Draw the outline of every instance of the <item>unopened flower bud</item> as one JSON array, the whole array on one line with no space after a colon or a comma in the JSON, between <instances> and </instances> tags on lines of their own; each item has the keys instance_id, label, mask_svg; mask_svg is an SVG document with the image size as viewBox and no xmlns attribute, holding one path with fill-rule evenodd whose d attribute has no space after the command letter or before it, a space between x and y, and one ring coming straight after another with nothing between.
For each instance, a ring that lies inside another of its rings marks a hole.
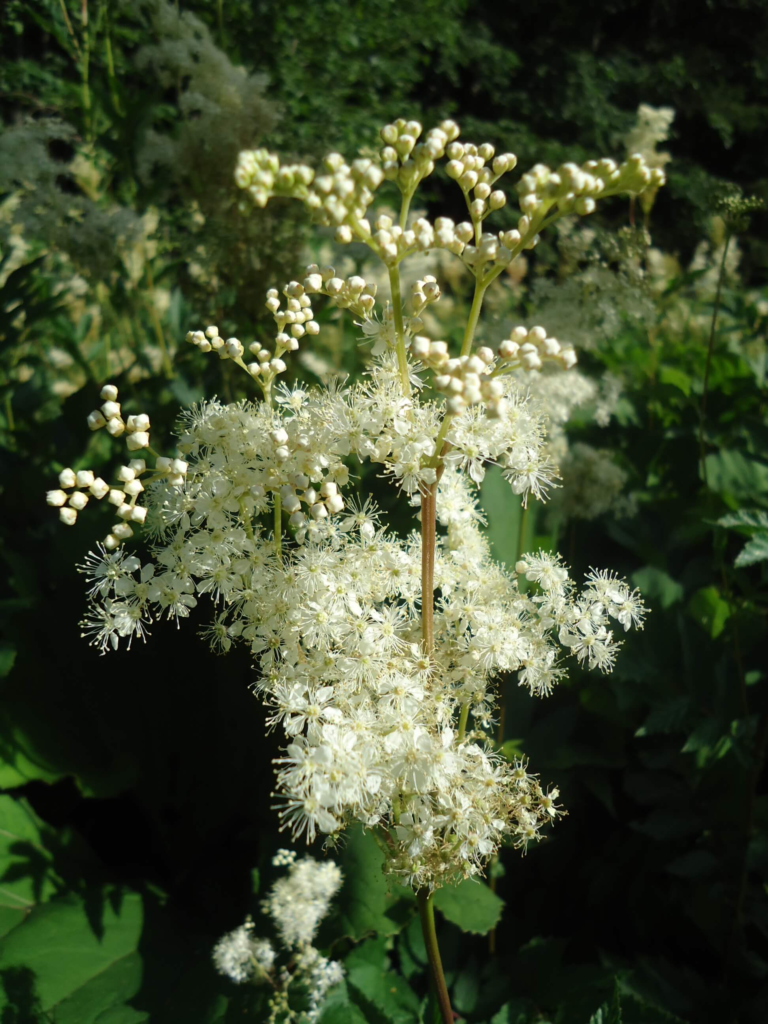
<instances>
[{"instance_id":1,"label":"unopened flower bud","mask_svg":"<svg viewBox=\"0 0 768 1024\"><path fill-rule=\"evenodd\" d=\"M126 494L132 497L138 496L144 489L143 485L140 480L135 479L125 484L124 490Z\"/></svg>"},{"instance_id":2,"label":"unopened flower bud","mask_svg":"<svg viewBox=\"0 0 768 1024\"><path fill-rule=\"evenodd\" d=\"M59 514L60 521L66 525L70 526L74 525L77 519L77 512L74 508L68 507L61 507Z\"/></svg>"},{"instance_id":3,"label":"unopened flower bud","mask_svg":"<svg viewBox=\"0 0 768 1024\"><path fill-rule=\"evenodd\" d=\"M107 421L100 410L94 410L87 416L87 423L91 431L97 430L105 426Z\"/></svg>"},{"instance_id":4,"label":"unopened flower bud","mask_svg":"<svg viewBox=\"0 0 768 1024\"><path fill-rule=\"evenodd\" d=\"M46 492L46 501L48 505L55 507L63 506L66 502L68 497L65 491L58 489L54 490L50 490Z\"/></svg>"},{"instance_id":5,"label":"unopened flower bud","mask_svg":"<svg viewBox=\"0 0 768 1024\"><path fill-rule=\"evenodd\" d=\"M85 508L89 500L89 495L81 491L75 491L70 497L68 502L69 506L78 511L80 511Z\"/></svg>"},{"instance_id":6,"label":"unopened flower bud","mask_svg":"<svg viewBox=\"0 0 768 1024\"><path fill-rule=\"evenodd\" d=\"M90 492L97 500L101 500L110 490L109 485L101 478L96 478L89 488Z\"/></svg>"},{"instance_id":7,"label":"unopened flower bud","mask_svg":"<svg viewBox=\"0 0 768 1024\"><path fill-rule=\"evenodd\" d=\"M59 482L62 488L71 488L75 486L77 482L76 474L72 469L66 468L59 473Z\"/></svg>"},{"instance_id":8,"label":"unopened flower bud","mask_svg":"<svg viewBox=\"0 0 768 1024\"><path fill-rule=\"evenodd\" d=\"M326 506L329 512L333 514L340 512L344 507L344 502L343 497L339 494L333 494L326 499Z\"/></svg>"},{"instance_id":9,"label":"unopened flower bud","mask_svg":"<svg viewBox=\"0 0 768 1024\"><path fill-rule=\"evenodd\" d=\"M77 472L76 477L76 483L78 487L87 488L94 482L95 476L93 472L89 470L82 470Z\"/></svg>"},{"instance_id":10,"label":"unopened flower bud","mask_svg":"<svg viewBox=\"0 0 768 1024\"><path fill-rule=\"evenodd\" d=\"M133 451L148 447L150 439L149 434L145 431L137 431L130 434L126 439L126 443L129 450Z\"/></svg>"}]
</instances>

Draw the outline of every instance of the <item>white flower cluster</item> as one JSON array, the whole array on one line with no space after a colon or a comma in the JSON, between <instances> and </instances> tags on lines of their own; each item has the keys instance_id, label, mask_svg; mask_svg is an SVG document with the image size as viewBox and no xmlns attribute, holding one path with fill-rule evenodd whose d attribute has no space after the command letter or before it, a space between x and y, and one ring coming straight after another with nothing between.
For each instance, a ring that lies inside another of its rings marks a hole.
<instances>
[{"instance_id":1,"label":"white flower cluster","mask_svg":"<svg viewBox=\"0 0 768 1024\"><path fill-rule=\"evenodd\" d=\"M593 572L579 593L557 555L526 555L511 574L492 560L475 491L489 463L500 465L515 494L543 498L556 473L545 445L545 417L516 377L572 367L576 356L540 327L517 328L496 348L472 349L484 294L495 274L530 243L551 207L638 187L646 177L636 160L618 169L607 161L556 176L535 170L525 231L483 235L482 220L499 201L489 187L516 162L510 154L495 158L493 147L457 144L458 127L447 121L418 144L421 126L400 120L384 129L384 168L330 154L320 178L260 151L242 155L236 179L261 205L274 193L303 199L323 223L334 223L341 242L357 236L387 267L391 300L377 316L375 287L360 276L337 277L332 267L309 266L302 281L268 293L266 303L278 329L274 349L251 344L255 363L244 363L245 347L236 337L223 341L215 327L188 335L191 343L236 362L261 389L263 402L205 402L182 413L178 442L185 472L154 476L145 488L147 529L154 542L151 562L102 548L84 564L93 605L84 629L102 651L138 636L159 616L180 620L207 594L216 610L205 635L222 652L238 642L248 645L260 672L255 689L270 707L270 725L282 728L289 742L277 764L281 820L296 835L336 834L353 821L375 830L388 852L386 870L421 892L480 872L505 840L523 849L560 813L557 789L544 789L523 760L505 761L492 741L498 676L513 671L533 695L547 695L564 673L563 658L571 656L589 668L611 671L618 647L612 625L642 626L644 611L639 595L611 573ZM353 312L375 347L365 378L348 385L338 379L323 387L272 385L303 337L318 333L310 296L318 294ZM403 314L399 262L435 243L457 252L475 274L475 294L459 354L423 335L422 311L441 294L435 279L423 274L411 290L409 316ZM458 164L472 223L455 226L445 218L406 225L414 187L443 153ZM420 509L420 529L403 538L387 533L370 496L350 493L352 468L368 459ZM290 878L276 890L284 943L308 943L316 918L305 906L292 917L284 907L309 887L318 908L336 884L332 875L294 864ZM403 192L399 223L382 214L371 227L363 214L385 175ZM318 986L328 968L301 947ZM250 940L246 930L231 945L242 952ZM537 585L521 593L518 574Z\"/></svg>"},{"instance_id":2,"label":"white flower cluster","mask_svg":"<svg viewBox=\"0 0 768 1024\"><path fill-rule=\"evenodd\" d=\"M134 458L117 470L117 483L112 487L90 470L63 469L59 475L59 488L46 492L46 503L60 509L59 518L66 525L72 526L76 523L78 513L85 508L92 496L99 500L107 497L109 504L115 506L120 522L116 523L104 540L104 547L109 551L115 550L123 542L133 536L132 524L144 524L147 513L147 508L136 503L145 486L140 477L148 472L150 481L164 480L172 487L183 487L188 465L184 460L157 456L154 469L148 470L145 459ZM100 392L104 402L100 408L91 412L87 418L89 428L94 431L104 427L115 438L127 431L126 443L130 452L149 448L149 418L146 414L132 415L123 421L117 388L113 385L105 385Z\"/></svg>"},{"instance_id":3,"label":"white flower cluster","mask_svg":"<svg viewBox=\"0 0 768 1024\"><path fill-rule=\"evenodd\" d=\"M342 873L333 861L319 862L308 856L297 862L295 851L281 850L273 859L273 865L289 868L288 874L274 883L262 905L263 912L272 918L281 945L290 956L288 964L278 971L275 966L279 954L269 939L255 936L255 924L249 916L244 924L221 938L213 949L213 961L218 972L236 983L270 984L273 989L269 1004L269 1021L284 1024L310 1024L317 1019L328 990L343 979L343 969L339 963L325 957L312 944L320 921L327 915L331 901L342 885ZM302 1009L291 1008L291 997L298 993L300 1001L305 1000L308 1005Z\"/></svg>"},{"instance_id":4,"label":"white flower cluster","mask_svg":"<svg viewBox=\"0 0 768 1024\"><path fill-rule=\"evenodd\" d=\"M610 602L593 579L579 596L558 559L543 554L525 562L525 575L541 584L542 595L520 594L515 581L493 562L479 526L480 514L463 476L449 464L439 484L437 508L448 535L437 543L435 585L439 591L435 619L435 650L427 656L420 643L421 547L418 533L402 541L381 531L373 505L351 507L349 513L316 518L303 544L276 555L273 537L243 527L264 489L249 482L277 467L263 456L267 408L222 407L212 403L188 418L181 445L190 452L189 482L183 494L159 483L152 491L158 518L168 523L154 563L143 567L118 553L94 559L86 569L96 602L90 627L98 644L117 643L117 636L142 635L145 621L161 612L180 617L206 592L218 603L218 614L208 636L223 650L237 639L248 644L262 671L257 689L271 707L271 724L282 725L290 741L279 770L283 821L297 834L335 833L350 819L387 829L394 845L390 870L416 888L477 872L505 837L524 847L557 812L554 802L520 761L510 766L494 752L484 731L465 733L470 712L478 728L491 725L495 703L492 680L501 672L520 671L520 682L536 694L548 694L562 673L559 644L592 667L611 669L617 648L608 622L630 608L639 624L643 605L620 581L613 581ZM309 411L317 400L319 420L338 422L350 408L349 395L320 393L302 400L294 429L308 431ZM316 470L338 475L340 462ZM455 451L466 444L457 427ZM476 417L473 409L455 421Z\"/></svg>"}]
</instances>

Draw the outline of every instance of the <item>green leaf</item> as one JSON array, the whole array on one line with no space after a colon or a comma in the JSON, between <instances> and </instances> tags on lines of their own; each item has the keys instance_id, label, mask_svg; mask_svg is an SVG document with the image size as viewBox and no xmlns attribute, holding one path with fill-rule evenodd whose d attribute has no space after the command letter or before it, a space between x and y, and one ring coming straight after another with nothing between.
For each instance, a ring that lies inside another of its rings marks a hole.
<instances>
[{"instance_id":1,"label":"green leaf","mask_svg":"<svg viewBox=\"0 0 768 1024\"><path fill-rule=\"evenodd\" d=\"M496 927L501 917L504 903L484 882L468 878L455 886L446 886L438 890L433 897L434 906L439 909L445 918L465 932L484 935Z\"/></svg>"},{"instance_id":2,"label":"green leaf","mask_svg":"<svg viewBox=\"0 0 768 1024\"><path fill-rule=\"evenodd\" d=\"M490 1024L527 1024L531 1014L534 1009L533 1004L528 999L513 999L505 1004L491 1019Z\"/></svg>"},{"instance_id":3,"label":"green leaf","mask_svg":"<svg viewBox=\"0 0 768 1024\"><path fill-rule=\"evenodd\" d=\"M647 566L632 574L632 584L639 589L645 599L651 602L658 601L662 609L666 609L683 599L684 587L663 570L653 566Z\"/></svg>"},{"instance_id":4,"label":"green leaf","mask_svg":"<svg viewBox=\"0 0 768 1024\"><path fill-rule=\"evenodd\" d=\"M737 502L761 500L768 501L768 466L761 462L748 458L738 451L732 450L723 450L706 456L706 479L711 490L734 498Z\"/></svg>"},{"instance_id":5,"label":"green leaf","mask_svg":"<svg viewBox=\"0 0 768 1024\"><path fill-rule=\"evenodd\" d=\"M0 643L0 678L7 676L12 669L15 661L17 652L15 647L9 643L4 641Z\"/></svg>"},{"instance_id":6,"label":"green leaf","mask_svg":"<svg viewBox=\"0 0 768 1024\"><path fill-rule=\"evenodd\" d=\"M713 585L699 590L694 594L689 603L689 611L693 617L713 639L717 638L722 632L730 615L730 609L728 604L720 595L719 589Z\"/></svg>"},{"instance_id":7,"label":"green leaf","mask_svg":"<svg viewBox=\"0 0 768 1024\"><path fill-rule=\"evenodd\" d=\"M41 832L41 824L25 800L16 800L9 795L0 795L0 936L4 935L23 921L37 903L47 900L60 889L61 882L54 869L52 853L45 847Z\"/></svg>"},{"instance_id":8,"label":"green leaf","mask_svg":"<svg viewBox=\"0 0 768 1024\"><path fill-rule=\"evenodd\" d=\"M659 371L659 381L664 384L668 384L678 389L687 396L690 396L691 384L691 380L690 376L679 369L671 366L662 366Z\"/></svg>"},{"instance_id":9,"label":"green leaf","mask_svg":"<svg viewBox=\"0 0 768 1024\"><path fill-rule=\"evenodd\" d=\"M348 840L337 860L344 876L344 883L335 904L336 912L333 919L329 921L327 931L332 930L335 936L343 936L359 940L372 933L387 936L397 933L403 924L392 911L396 903L403 898L412 898L410 890L400 889L390 890L390 886L382 871L384 855L370 831L364 833L361 828L347 830Z\"/></svg>"},{"instance_id":10,"label":"green leaf","mask_svg":"<svg viewBox=\"0 0 768 1024\"><path fill-rule=\"evenodd\" d=\"M727 528L736 529L745 529L749 530L758 529L764 529L768 530L768 512L761 510L754 510L740 509L735 512L726 515L717 520L717 525Z\"/></svg>"},{"instance_id":11,"label":"green leaf","mask_svg":"<svg viewBox=\"0 0 768 1024\"><path fill-rule=\"evenodd\" d=\"M514 494L498 467L491 467L487 472L480 489L481 504L488 517L487 535L492 545L494 557L509 569L513 569L518 559L518 551L521 544L520 531L523 530L522 550L530 550L533 543L537 503L531 499L528 512L523 522L523 510L520 497Z\"/></svg>"},{"instance_id":12,"label":"green leaf","mask_svg":"<svg viewBox=\"0 0 768 1024\"><path fill-rule=\"evenodd\" d=\"M669 873L679 877L688 878L703 878L711 875L717 870L719 862L715 855L706 850L692 850L667 864L665 870Z\"/></svg>"},{"instance_id":13,"label":"green leaf","mask_svg":"<svg viewBox=\"0 0 768 1024\"><path fill-rule=\"evenodd\" d=\"M50 1014L58 1024L100 1024L108 1020L126 1024L145 1019L140 1016L127 1016L126 1001L136 994L142 982L141 958L137 952L143 918L141 897L136 892L123 895L117 908L107 901L102 906L101 937L96 936L87 915L85 902L77 896L70 895L33 908L25 919L8 933L0 943L0 957L5 975L24 972L34 984L34 992L43 1012ZM0 1009L12 1006L6 981L4 993L0 993Z\"/></svg>"},{"instance_id":14,"label":"green leaf","mask_svg":"<svg viewBox=\"0 0 768 1024\"><path fill-rule=\"evenodd\" d=\"M622 1024L622 1015L621 1002L618 984L614 982L614 989L612 998L610 1002L602 1005L590 1019L589 1024Z\"/></svg>"},{"instance_id":15,"label":"green leaf","mask_svg":"<svg viewBox=\"0 0 768 1024\"><path fill-rule=\"evenodd\" d=\"M345 979L330 991L324 1003L318 1018L318 1024L366 1024L366 1018L356 1004L351 1001L347 984Z\"/></svg>"},{"instance_id":16,"label":"green leaf","mask_svg":"<svg viewBox=\"0 0 768 1024\"><path fill-rule=\"evenodd\" d=\"M734 563L736 568L740 568L747 567L762 561L768 560L768 531L756 534L753 538L749 540L745 546L737 556Z\"/></svg>"},{"instance_id":17,"label":"green leaf","mask_svg":"<svg viewBox=\"0 0 768 1024\"><path fill-rule=\"evenodd\" d=\"M419 998L400 975L369 963L358 963L349 969L347 979L348 985L357 1003L365 1012L365 1020L371 1024L415 1024L419 1019Z\"/></svg>"}]
</instances>

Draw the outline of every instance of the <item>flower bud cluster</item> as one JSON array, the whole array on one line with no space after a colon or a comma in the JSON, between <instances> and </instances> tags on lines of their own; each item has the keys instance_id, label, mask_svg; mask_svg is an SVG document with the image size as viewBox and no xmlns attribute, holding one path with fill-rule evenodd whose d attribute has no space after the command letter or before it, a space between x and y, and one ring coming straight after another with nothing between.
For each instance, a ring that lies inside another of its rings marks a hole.
<instances>
[{"instance_id":1,"label":"flower bud cluster","mask_svg":"<svg viewBox=\"0 0 768 1024\"><path fill-rule=\"evenodd\" d=\"M78 513L85 508L91 497L101 500L107 496L108 503L116 507L119 522L115 524L103 543L107 550L113 550L134 534L130 524L143 524L147 514L147 508L136 503L145 487L139 477L149 470L144 459L134 458L117 470L117 482L113 488L90 470L75 471L70 468L63 469L59 475L59 488L46 493L47 504L60 509L58 518L66 525L72 526L76 523ZM105 427L113 437L127 432L126 442L130 451L149 447L149 417L143 414L130 416L123 421L116 385L104 385L101 391L103 406L89 414L87 421L91 431ZM158 457L152 476L153 480L165 478L171 487L183 487L188 466L184 460Z\"/></svg>"},{"instance_id":2,"label":"flower bud cluster","mask_svg":"<svg viewBox=\"0 0 768 1024\"><path fill-rule=\"evenodd\" d=\"M364 235L369 234L370 230L364 216L373 199L373 194L385 178L381 168L369 158L358 158L348 165L339 153L331 153L324 158L324 174L317 175L305 201L318 223L336 227L335 241L344 244L351 242L357 230Z\"/></svg>"},{"instance_id":3,"label":"flower bud cluster","mask_svg":"<svg viewBox=\"0 0 768 1024\"><path fill-rule=\"evenodd\" d=\"M296 541L301 542L307 534L308 521L307 514L315 524L327 518L329 514L334 514L342 511L345 504L336 482L332 480L325 480L318 489L310 485L309 479L303 474L297 474L280 489L282 507L289 515L289 523L297 532ZM289 435L281 428L274 433L281 435L273 440L282 441L284 433L286 442ZM306 515L302 508L303 503L307 508Z\"/></svg>"},{"instance_id":4,"label":"flower bud cluster","mask_svg":"<svg viewBox=\"0 0 768 1024\"><path fill-rule=\"evenodd\" d=\"M592 213L596 205L595 200L601 196L622 193L640 194L647 188L658 188L666 182L664 172L659 168L650 168L642 155L635 153L619 166L612 159L589 160L580 167L574 163L565 163L554 172L544 164L536 164L516 185L523 217L523 226L517 225L522 235L529 233L531 219L540 220L553 206L562 214L574 213L584 215Z\"/></svg>"},{"instance_id":5,"label":"flower bud cluster","mask_svg":"<svg viewBox=\"0 0 768 1024\"><path fill-rule=\"evenodd\" d=\"M314 172L309 166L301 164L281 166L279 156L270 153L265 149L243 151L239 154L235 172L235 181L238 187L248 192L256 206L263 208L272 196L282 196L294 198L306 198L308 186L313 182Z\"/></svg>"},{"instance_id":6,"label":"flower bud cluster","mask_svg":"<svg viewBox=\"0 0 768 1024\"><path fill-rule=\"evenodd\" d=\"M91 412L87 418L88 427L93 431L105 428L111 436L118 437L125 433L127 446L130 451L136 451L149 446L149 434L150 420L146 414L132 415L124 420L122 414L121 405L118 401L118 390L116 386L110 384L103 387L101 391L101 397L104 401L100 408Z\"/></svg>"},{"instance_id":7,"label":"flower bud cluster","mask_svg":"<svg viewBox=\"0 0 768 1024\"><path fill-rule=\"evenodd\" d=\"M374 232L370 237L369 243L388 266L396 264L406 256L415 252L426 252L436 245L434 228L426 218L418 218L409 229L403 229L387 215L380 215L374 223Z\"/></svg>"},{"instance_id":8,"label":"flower bud cluster","mask_svg":"<svg viewBox=\"0 0 768 1024\"><path fill-rule=\"evenodd\" d=\"M441 289L434 276L430 275L425 275L425 277L414 282L411 289L410 304L411 310L414 316L418 316L424 309L428 305L438 301L441 296Z\"/></svg>"},{"instance_id":9,"label":"flower bud cluster","mask_svg":"<svg viewBox=\"0 0 768 1024\"><path fill-rule=\"evenodd\" d=\"M498 348L499 364L514 369L519 367L527 371L540 370L545 361L555 362L565 370L570 369L578 363L576 353L573 345L560 343L556 338L548 337L545 329L540 326L534 326L529 330L521 325L511 330L509 339L502 341Z\"/></svg>"},{"instance_id":10,"label":"flower bud cluster","mask_svg":"<svg viewBox=\"0 0 768 1024\"><path fill-rule=\"evenodd\" d=\"M459 135L459 126L453 120L446 120L428 132L422 142L418 142L423 130L422 125L415 120L407 121L401 118L381 128L380 135L385 145L381 151L382 168L386 179L395 181L403 194L411 194L419 182L434 171L435 161L443 157L448 144L453 142Z\"/></svg>"},{"instance_id":11,"label":"flower bud cluster","mask_svg":"<svg viewBox=\"0 0 768 1024\"><path fill-rule=\"evenodd\" d=\"M321 268L314 264L307 266L303 287L307 293L321 293L333 299L337 307L350 310L363 317L367 317L374 308L377 287L375 283L366 282L364 278L356 275L343 279L336 276L334 268L329 266Z\"/></svg>"},{"instance_id":12,"label":"flower bud cluster","mask_svg":"<svg viewBox=\"0 0 768 1024\"><path fill-rule=\"evenodd\" d=\"M256 340L248 346L248 352L256 358L245 364L245 345L234 336L224 340L219 334L218 327L214 325L207 327L205 331L189 331L186 336L186 340L204 352L216 351L221 359L231 359L244 369L264 387L269 387L277 375L286 371L287 367L282 357L286 352L298 350L300 339L306 335L313 336L319 333L319 325L313 318L311 301L302 284L292 280L283 291L286 301L286 307L281 309L281 301L277 289L268 289L266 305L272 314L278 329L273 353Z\"/></svg>"},{"instance_id":13,"label":"flower bud cluster","mask_svg":"<svg viewBox=\"0 0 768 1024\"><path fill-rule=\"evenodd\" d=\"M411 352L414 357L438 372L434 378L434 387L447 396L447 409L454 416L468 407L484 402L489 417L502 417L507 410L504 382L493 379L492 372L495 356L489 347L480 347L475 354L450 358L447 343L443 341L433 341L423 336L416 336L411 343Z\"/></svg>"},{"instance_id":14,"label":"flower bud cluster","mask_svg":"<svg viewBox=\"0 0 768 1024\"><path fill-rule=\"evenodd\" d=\"M446 166L446 172L450 178L457 181L465 195L469 210L474 222L478 222L507 204L506 192L492 187L501 176L517 166L517 157L511 153L495 155L495 149L489 142L478 146L468 143L453 142L445 151L450 160Z\"/></svg>"}]
</instances>

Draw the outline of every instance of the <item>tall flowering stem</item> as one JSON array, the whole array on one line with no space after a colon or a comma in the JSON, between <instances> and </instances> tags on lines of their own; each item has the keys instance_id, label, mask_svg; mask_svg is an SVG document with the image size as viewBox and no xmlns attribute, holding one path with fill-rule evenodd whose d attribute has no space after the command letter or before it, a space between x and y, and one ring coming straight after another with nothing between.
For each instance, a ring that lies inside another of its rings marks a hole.
<instances>
[{"instance_id":1,"label":"tall flowering stem","mask_svg":"<svg viewBox=\"0 0 768 1024\"><path fill-rule=\"evenodd\" d=\"M432 896L438 888L482 875L504 842L525 850L562 813L556 789L542 784L523 758L506 761L494 740L499 680L514 672L533 697L546 697L565 674L566 658L608 673L621 646L613 631L642 625L644 610L640 596L612 572L593 570L579 590L559 555L524 553L512 571L493 561L478 493L487 465L498 466L511 489L510 502L545 497L555 471L546 447L546 417L524 381L544 368L565 375L577 362L573 346L550 336L542 326L518 326L494 344L473 345L487 287L557 215L589 214L600 196L659 187L664 177L633 156L621 166L608 159L551 169L538 164L515 185L521 210L517 228L493 234L485 219L507 202L499 181L517 165L514 154L496 155L493 145L458 142L459 126L449 120L423 135L420 123L403 119L383 127L380 160L328 154L318 172L260 149L241 153L234 181L261 208L274 196L295 197L343 245L361 241L387 266L392 301L376 311L376 283L313 264L281 290L269 289L265 304L276 326L274 341L244 343L211 325L186 336L199 351L234 363L265 401L201 402L180 415L176 453L162 455L151 449L149 415L123 413L116 386L106 385L87 425L126 439L130 457L111 485L89 470L63 470L46 500L71 527L91 499L114 505L118 522L83 566L92 603L83 630L103 652L145 637L158 619L184 620L202 599L213 604L213 621L203 632L217 652L245 643L258 669L254 692L267 704L269 726L283 728L287 742L276 764L281 827L312 843L320 832L336 838L349 824L362 823L381 840L388 877L417 893L432 979L444 1024L453 1020L436 938ZM374 347L364 379L311 386L280 382L290 356L322 330L313 308L319 298L349 312ZM399 263L436 249L453 254L475 278L475 292L460 351L453 356L448 341L425 337L427 307L442 297L436 277L424 274L403 301ZM471 221L419 217L408 226L409 204L417 186L443 157L466 198ZM421 506L421 532L401 537L388 530L371 495L354 492L360 462L374 463L412 506ZM367 213L384 182L394 183L403 197L400 218ZM146 520L153 543L145 564L122 546ZM228 964L253 948L248 929L222 951Z\"/></svg>"},{"instance_id":2,"label":"tall flowering stem","mask_svg":"<svg viewBox=\"0 0 768 1024\"><path fill-rule=\"evenodd\" d=\"M469 356L471 352L475 333L479 319L487 285L479 276L476 279L473 300L465 330L460 356Z\"/></svg>"},{"instance_id":3,"label":"tall flowering stem","mask_svg":"<svg viewBox=\"0 0 768 1024\"><path fill-rule=\"evenodd\" d=\"M421 534L422 540L421 581L422 629L422 640L425 652L429 657L433 654L435 645L434 632L434 588L435 566L436 514L437 483L426 486L421 496Z\"/></svg>"},{"instance_id":4,"label":"tall flowering stem","mask_svg":"<svg viewBox=\"0 0 768 1024\"><path fill-rule=\"evenodd\" d=\"M433 894L423 889L418 892L418 903L423 935L434 989L442 1020L446 1024L454 1024L454 1016L445 980L436 932L433 901Z\"/></svg>"},{"instance_id":5,"label":"tall flowering stem","mask_svg":"<svg viewBox=\"0 0 768 1024\"><path fill-rule=\"evenodd\" d=\"M389 267L389 277L392 301L396 342L396 348L398 367L403 394L407 397L410 393L410 384L408 363L405 342L405 337L399 267L395 265Z\"/></svg>"}]
</instances>

